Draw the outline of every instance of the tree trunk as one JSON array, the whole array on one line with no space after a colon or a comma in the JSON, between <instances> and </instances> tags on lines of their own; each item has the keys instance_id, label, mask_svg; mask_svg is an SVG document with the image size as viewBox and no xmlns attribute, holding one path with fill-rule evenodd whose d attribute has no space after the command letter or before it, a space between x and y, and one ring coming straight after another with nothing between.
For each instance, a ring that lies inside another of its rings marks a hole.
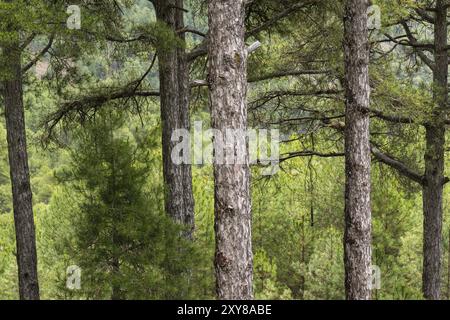
<instances>
[{"instance_id":1,"label":"tree trunk","mask_svg":"<svg viewBox=\"0 0 450 320\"><path fill-rule=\"evenodd\" d=\"M441 265L442 243L441 237L442 229L442 204L443 184L444 152L445 130L443 126L426 126L426 144L427 142L425 157L425 180L423 188L423 208L424 214L423 237L423 294L426 299L434 300L438 300L440 296L440 273Z\"/></svg>"},{"instance_id":2,"label":"tree trunk","mask_svg":"<svg viewBox=\"0 0 450 320\"><path fill-rule=\"evenodd\" d=\"M215 259L216 291L219 299L233 299L244 300L253 298L252 285L252 276L253 263L252 258L251 225L250 178L248 149L240 142L232 146L234 156L244 153L243 161L223 164L215 158L214 165L215 193L215 223L216 245ZM210 93L210 103L212 122L212 126L225 137L227 129L247 131L247 111L246 106L247 84L247 52L244 40L245 31L244 20L244 0L209 0L208 4L209 34L209 53L208 77ZM224 149L219 140L214 138L214 150Z\"/></svg>"},{"instance_id":3,"label":"tree trunk","mask_svg":"<svg viewBox=\"0 0 450 320\"><path fill-rule=\"evenodd\" d=\"M120 262L118 258L117 257L113 257L111 265L112 271L112 276L114 280L113 279L112 287L111 300L122 300L124 299L122 289L121 291L121 286L116 282L118 277L120 274Z\"/></svg>"},{"instance_id":4,"label":"tree trunk","mask_svg":"<svg viewBox=\"0 0 450 320\"><path fill-rule=\"evenodd\" d=\"M345 187L345 230L344 241L345 283L346 298L350 300L367 300L371 298L370 286L371 280L371 217L370 194L371 189L370 174L371 160L369 138L369 115L368 111L370 95L369 76L369 58L367 0L348 0L345 7L344 26L344 38L346 97L345 157L346 182Z\"/></svg>"},{"instance_id":5,"label":"tree trunk","mask_svg":"<svg viewBox=\"0 0 450 320\"><path fill-rule=\"evenodd\" d=\"M447 255L448 253L447 262L447 300L450 300L450 228L449 231L448 236L449 240L448 245L448 250Z\"/></svg>"},{"instance_id":6,"label":"tree trunk","mask_svg":"<svg viewBox=\"0 0 450 320\"><path fill-rule=\"evenodd\" d=\"M448 65L447 40L447 10L445 1L439 0L436 2L435 29L435 54L434 81L434 93L435 107L431 121L425 126L426 132L425 173L423 191L424 230L423 255L423 293L425 298L435 300L440 299L440 286L442 243L442 201L444 174L445 123L443 123L444 113L447 108Z\"/></svg>"},{"instance_id":7,"label":"tree trunk","mask_svg":"<svg viewBox=\"0 0 450 320\"><path fill-rule=\"evenodd\" d=\"M39 300L39 290L37 268L37 261L34 218L32 207L32 193L30 185L30 179L27 150L25 121L24 114L21 63L21 56L18 43L4 48L4 54L11 67L8 70L8 79L4 81L3 85L4 89L5 113L7 136L11 181L12 187L14 216L16 239L19 288L20 299L27 300Z\"/></svg>"},{"instance_id":8,"label":"tree trunk","mask_svg":"<svg viewBox=\"0 0 450 320\"><path fill-rule=\"evenodd\" d=\"M158 53L160 80L161 115L162 125L162 139L163 171L165 187L165 206L167 214L177 222L187 226L186 237L192 238L194 230L194 201L192 189L192 181L191 164L175 165L171 158L172 151L177 142L171 142L172 133L177 129L183 129L190 130L189 99L190 94L189 77L189 70L184 48L177 46L175 49L159 48ZM183 7L183 0L155 0L154 4L158 20L164 22L174 33L184 28ZM178 36L184 41L184 33Z\"/></svg>"}]
</instances>

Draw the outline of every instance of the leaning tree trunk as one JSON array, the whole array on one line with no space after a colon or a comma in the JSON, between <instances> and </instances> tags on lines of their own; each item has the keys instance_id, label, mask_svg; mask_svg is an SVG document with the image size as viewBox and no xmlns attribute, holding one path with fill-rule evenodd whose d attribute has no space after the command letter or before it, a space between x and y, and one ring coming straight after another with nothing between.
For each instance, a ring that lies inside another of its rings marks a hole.
<instances>
[{"instance_id":1,"label":"leaning tree trunk","mask_svg":"<svg viewBox=\"0 0 450 320\"><path fill-rule=\"evenodd\" d=\"M250 176L248 151L243 140L239 139L231 148L236 160L236 155L243 155L242 160L223 164L216 158L214 162L215 196L215 223L216 245L215 259L216 291L219 299L252 299L252 263L251 223ZM209 45L208 52L209 56L208 75L212 126L225 137L227 129L246 131L247 127L246 93L247 89L247 51L244 41L245 30L244 23L244 0L209 0L208 4L209 34ZM217 157L217 150L225 150L219 139L215 136L214 145Z\"/></svg>"},{"instance_id":2,"label":"leaning tree trunk","mask_svg":"<svg viewBox=\"0 0 450 320\"><path fill-rule=\"evenodd\" d=\"M447 260L447 300L450 300L450 230L449 228L448 237L448 250L447 255L448 253Z\"/></svg>"},{"instance_id":3,"label":"leaning tree trunk","mask_svg":"<svg viewBox=\"0 0 450 320\"><path fill-rule=\"evenodd\" d=\"M345 195L345 232L344 241L345 283L346 298L350 300L367 300L371 298L371 214L370 193L371 189L370 174L371 159L369 137L369 101L370 97L369 74L369 57L367 0L348 0L345 7L344 26L345 76L346 84L346 116L345 139L345 170L346 174Z\"/></svg>"},{"instance_id":4,"label":"leaning tree trunk","mask_svg":"<svg viewBox=\"0 0 450 320\"><path fill-rule=\"evenodd\" d=\"M425 298L435 300L440 298L441 265L442 247L442 199L444 179L445 124L443 123L445 112L447 108L448 98L447 88L448 84L448 64L447 41L447 9L445 1L439 0L436 3L435 26L435 56L434 79L434 94L435 106L431 121L425 126L426 132L425 173L423 191L424 230L423 253L423 293Z\"/></svg>"},{"instance_id":5,"label":"leaning tree trunk","mask_svg":"<svg viewBox=\"0 0 450 320\"><path fill-rule=\"evenodd\" d=\"M161 115L162 125L162 138L163 172L165 187L165 206L167 214L177 222L183 224L187 227L186 238L192 238L194 229L194 201L192 189L192 177L190 164L175 165L171 158L172 151L177 143L170 140L175 129L183 129L190 130L189 102L190 88L189 83L188 66L184 48L178 45L171 48L166 48L162 45L158 50L160 81ZM183 10L183 0L155 0L154 4L158 20L163 22L175 33L183 29L184 25ZM184 34L180 33L179 37L184 41Z\"/></svg>"},{"instance_id":6,"label":"leaning tree trunk","mask_svg":"<svg viewBox=\"0 0 450 320\"><path fill-rule=\"evenodd\" d=\"M11 180L13 197L13 205L16 240L19 287L19 291L20 299L27 300L39 300L39 290L37 268L37 260L35 236L35 229L32 205L32 193L30 185L30 178L28 162L22 86L21 57L18 43L4 48L4 52L6 59L11 66L7 71L7 80L3 81L6 126Z\"/></svg>"}]
</instances>

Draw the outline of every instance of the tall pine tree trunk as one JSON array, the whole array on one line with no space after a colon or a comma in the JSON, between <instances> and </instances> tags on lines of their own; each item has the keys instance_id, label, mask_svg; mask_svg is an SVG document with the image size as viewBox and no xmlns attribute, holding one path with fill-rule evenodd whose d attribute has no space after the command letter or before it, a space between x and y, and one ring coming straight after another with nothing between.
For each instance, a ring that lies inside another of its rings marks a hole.
<instances>
[{"instance_id":1,"label":"tall pine tree trunk","mask_svg":"<svg viewBox=\"0 0 450 320\"><path fill-rule=\"evenodd\" d=\"M425 174L423 190L423 210L424 214L423 233L423 294L426 299L434 300L438 300L440 296L440 284L442 245L441 232L442 234L442 208L444 156L444 152L445 130L443 126L435 125L426 125L426 132Z\"/></svg>"},{"instance_id":2,"label":"tall pine tree trunk","mask_svg":"<svg viewBox=\"0 0 450 320\"><path fill-rule=\"evenodd\" d=\"M233 164L221 164L216 160L214 164L215 194L215 223L216 245L215 259L216 291L219 299L252 299L252 264L251 223L250 176L248 150L244 147L245 161ZM246 105L247 83L247 52L244 40L245 31L244 20L245 11L244 6L244 0L209 0L208 4L209 34L209 45L208 52L209 56L208 75L212 126L216 129L225 137L227 129L240 129L246 132L247 126L247 112ZM218 139L214 139L214 148L224 150ZM234 145L234 153L236 156L238 146Z\"/></svg>"},{"instance_id":3,"label":"tall pine tree trunk","mask_svg":"<svg viewBox=\"0 0 450 320\"><path fill-rule=\"evenodd\" d=\"M34 218L32 207L32 193L30 185L30 177L28 163L25 122L24 113L21 62L21 57L19 45L15 43L4 48L4 54L10 65L8 69L8 79L3 82L5 109L5 113L10 171L13 199L13 205L16 240L19 287L19 291L20 299L27 300L39 300L39 290L37 268L37 261Z\"/></svg>"},{"instance_id":4,"label":"tall pine tree trunk","mask_svg":"<svg viewBox=\"0 0 450 320\"><path fill-rule=\"evenodd\" d=\"M447 255L448 253L447 260L447 300L450 300L450 230L449 228L448 237L448 250Z\"/></svg>"},{"instance_id":5,"label":"tall pine tree trunk","mask_svg":"<svg viewBox=\"0 0 450 320\"><path fill-rule=\"evenodd\" d=\"M346 174L345 195L345 232L344 241L345 283L346 298L350 300L367 300L371 298L370 284L371 276L371 213L370 194L371 188L370 173L371 159L369 139L369 115L368 111L370 95L369 76L369 57L367 0L348 0L345 7L344 26L345 76L346 84L346 117L345 140L345 170Z\"/></svg>"},{"instance_id":6,"label":"tall pine tree trunk","mask_svg":"<svg viewBox=\"0 0 450 320\"><path fill-rule=\"evenodd\" d=\"M447 9L445 1L437 0L436 4L435 25L435 54L434 81L434 94L435 106L431 121L425 126L426 130L425 175L423 190L424 231L423 254L423 291L425 299L431 299L436 300L440 298L440 287L442 244L442 200L444 177L445 123L443 123L445 110L447 109L448 97L447 89L448 85L448 64L447 41Z\"/></svg>"},{"instance_id":7,"label":"tall pine tree trunk","mask_svg":"<svg viewBox=\"0 0 450 320\"><path fill-rule=\"evenodd\" d=\"M165 187L165 206L167 214L177 222L183 224L187 227L186 238L192 238L194 229L194 202L192 186L191 164L175 165L171 158L172 151L177 142L171 142L172 133L177 129L183 129L190 130L189 101L190 90L189 81L189 70L184 48L177 47L172 49L162 48L158 50L160 81L160 87L162 134L163 172ZM163 22L175 33L184 28L183 7L183 0L155 0L154 4L158 20ZM184 40L184 34L180 34L181 39Z\"/></svg>"}]
</instances>

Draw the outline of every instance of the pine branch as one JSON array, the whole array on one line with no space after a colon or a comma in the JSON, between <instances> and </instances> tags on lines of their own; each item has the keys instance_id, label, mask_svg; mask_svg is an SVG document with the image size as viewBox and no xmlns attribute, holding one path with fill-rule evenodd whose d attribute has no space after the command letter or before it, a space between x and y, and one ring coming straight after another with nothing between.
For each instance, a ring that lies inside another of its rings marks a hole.
<instances>
[{"instance_id":1,"label":"pine branch","mask_svg":"<svg viewBox=\"0 0 450 320\"><path fill-rule=\"evenodd\" d=\"M33 59L26 65L22 68L22 73L24 73L26 72L34 66L50 49L52 47L54 40L54 35L53 33L50 37L48 44L38 53L34 59Z\"/></svg>"},{"instance_id":2,"label":"pine branch","mask_svg":"<svg viewBox=\"0 0 450 320\"><path fill-rule=\"evenodd\" d=\"M380 151L376 146L372 144L371 149L372 154L381 162L397 170L401 174L406 177L422 185L425 183L424 176L414 171L408 167L402 162L387 154Z\"/></svg>"}]
</instances>

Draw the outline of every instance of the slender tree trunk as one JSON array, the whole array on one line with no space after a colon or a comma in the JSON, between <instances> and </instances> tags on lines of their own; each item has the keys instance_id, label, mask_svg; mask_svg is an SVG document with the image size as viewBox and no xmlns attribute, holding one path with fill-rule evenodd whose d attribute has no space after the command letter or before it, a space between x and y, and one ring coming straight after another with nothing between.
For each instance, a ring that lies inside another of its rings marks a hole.
<instances>
[{"instance_id":1,"label":"slender tree trunk","mask_svg":"<svg viewBox=\"0 0 450 320\"><path fill-rule=\"evenodd\" d=\"M450 300L450 230L449 228L449 233L448 238L449 236L448 249L447 266L447 300Z\"/></svg>"},{"instance_id":2,"label":"slender tree trunk","mask_svg":"<svg viewBox=\"0 0 450 320\"><path fill-rule=\"evenodd\" d=\"M250 177L248 149L241 144L233 145L234 155L244 153L244 161L233 164L222 164L216 159L214 166L215 190L215 226L216 242L215 265L217 295L219 299L252 299L252 272L253 266L252 257L251 224ZM210 93L210 102L212 121L212 126L225 137L227 129L247 131L246 93L247 89L247 52L244 40L245 31L244 20L244 0L209 0L208 4L209 32L209 73L208 77ZM223 150L223 146L219 143L219 139L214 138L214 150Z\"/></svg>"},{"instance_id":3,"label":"slender tree trunk","mask_svg":"<svg viewBox=\"0 0 450 320\"><path fill-rule=\"evenodd\" d=\"M305 223L306 223L304 214L303 216L302 214L301 231L301 257L300 262L302 266L302 269L306 264L306 244L305 227ZM306 278L305 274L303 272L300 278L300 291L299 296L300 300L304 300L305 298Z\"/></svg>"},{"instance_id":4,"label":"slender tree trunk","mask_svg":"<svg viewBox=\"0 0 450 320\"><path fill-rule=\"evenodd\" d=\"M30 185L30 177L28 163L27 149L22 86L21 57L19 46L17 43L3 49L6 59L10 64L11 68L8 68L8 79L4 81L3 85L4 89L5 113L7 136L11 181L12 187L14 216L16 239L19 288L20 299L27 300L39 300L39 290L37 268L37 257L36 250L35 229L32 205L32 193Z\"/></svg>"},{"instance_id":5,"label":"slender tree trunk","mask_svg":"<svg viewBox=\"0 0 450 320\"><path fill-rule=\"evenodd\" d=\"M345 232L344 241L345 283L346 298L350 300L367 300L371 298L370 286L371 274L371 216L370 193L371 189L370 174L371 160L369 138L369 115L368 111L370 95L369 76L369 58L367 0L348 0L345 7L344 26L345 75L346 83L346 118L345 141L345 164L346 178L345 201Z\"/></svg>"},{"instance_id":6,"label":"slender tree trunk","mask_svg":"<svg viewBox=\"0 0 450 320\"><path fill-rule=\"evenodd\" d=\"M440 286L442 247L442 200L444 176L445 125L443 122L445 112L447 108L448 98L447 88L448 84L448 64L447 41L447 10L445 1L437 0L436 4L435 25L435 54L434 81L434 93L435 107L431 121L425 126L426 132L425 173L423 191L424 231L423 254L423 291L425 299L438 300L440 297Z\"/></svg>"},{"instance_id":7,"label":"slender tree trunk","mask_svg":"<svg viewBox=\"0 0 450 320\"><path fill-rule=\"evenodd\" d=\"M186 238L192 238L194 229L194 201L192 189L192 181L191 164L175 165L171 158L172 151L177 142L171 142L172 133L177 129L183 129L190 130L189 99L190 94L189 77L189 70L184 48L179 47L169 49L161 47L158 51L160 82L162 137L163 171L165 187L165 206L167 214L177 222L183 224L187 227ZM155 0L154 4L158 20L163 21L174 33L184 28L183 7L183 0ZM178 36L184 41L184 33Z\"/></svg>"},{"instance_id":8,"label":"slender tree trunk","mask_svg":"<svg viewBox=\"0 0 450 320\"><path fill-rule=\"evenodd\" d=\"M438 300L440 296L440 282L442 246L442 241L441 237L442 229L442 207L444 155L444 139L445 130L443 126L426 126L426 144L427 142L425 157L425 180L423 188L423 210L424 214L423 235L423 294L426 299L434 300Z\"/></svg>"},{"instance_id":9,"label":"slender tree trunk","mask_svg":"<svg viewBox=\"0 0 450 320\"><path fill-rule=\"evenodd\" d=\"M112 248L111 267L112 279L112 286L111 300L123 300L123 295L120 284L117 279L118 279L120 275L120 258L118 252L120 252L121 246L120 236L118 232L117 227L121 219L121 213L117 207L116 209L116 194L117 186L116 179L117 175L116 168L116 162L115 158L116 156L113 152L110 159L111 169L111 189L112 195L111 200L112 200L110 208L112 216L112 228L111 232ZM114 142L114 135L113 130L110 130L110 140Z\"/></svg>"},{"instance_id":10,"label":"slender tree trunk","mask_svg":"<svg viewBox=\"0 0 450 320\"><path fill-rule=\"evenodd\" d=\"M120 274L120 262L118 258L119 257L114 257L113 256L111 265L113 280L112 287L111 300L122 300L123 298L123 294L121 288L121 286L116 282L118 277Z\"/></svg>"}]
</instances>

